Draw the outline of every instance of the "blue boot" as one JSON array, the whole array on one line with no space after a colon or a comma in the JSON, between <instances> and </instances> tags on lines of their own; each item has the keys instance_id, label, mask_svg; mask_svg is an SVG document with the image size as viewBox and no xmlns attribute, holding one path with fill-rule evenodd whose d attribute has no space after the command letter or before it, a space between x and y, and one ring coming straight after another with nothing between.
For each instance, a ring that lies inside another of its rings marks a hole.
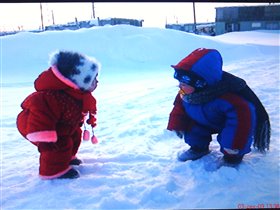
<instances>
[{"instance_id":1,"label":"blue boot","mask_svg":"<svg viewBox=\"0 0 280 210\"><path fill-rule=\"evenodd\" d=\"M204 156L210 153L210 152L209 148L205 148L201 149L202 148L197 148L191 147L190 149L186 150L183 151L178 153L178 160L184 162L190 160L195 160L199 159Z\"/></svg>"}]
</instances>

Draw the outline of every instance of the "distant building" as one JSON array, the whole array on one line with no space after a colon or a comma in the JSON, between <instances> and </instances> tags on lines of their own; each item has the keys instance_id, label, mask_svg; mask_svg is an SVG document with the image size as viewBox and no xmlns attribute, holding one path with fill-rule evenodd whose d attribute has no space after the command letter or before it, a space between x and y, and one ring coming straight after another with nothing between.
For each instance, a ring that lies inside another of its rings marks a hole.
<instances>
[{"instance_id":1,"label":"distant building","mask_svg":"<svg viewBox=\"0 0 280 210\"><path fill-rule=\"evenodd\" d=\"M131 25L135 26L142 27L144 20L129 19L123 18L108 18L106 19L100 19L98 24L99 26L110 25L118 25L122 24Z\"/></svg>"},{"instance_id":2,"label":"distant building","mask_svg":"<svg viewBox=\"0 0 280 210\"><path fill-rule=\"evenodd\" d=\"M183 31L185 31L184 26L184 24L167 24L166 23L165 28L170 29L178 30Z\"/></svg>"},{"instance_id":3,"label":"distant building","mask_svg":"<svg viewBox=\"0 0 280 210\"><path fill-rule=\"evenodd\" d=\"M39 33L43 31L51 31L70 30L77 30L83 28L88 28L96 26L115 25L123 24L136 26L138 27L142 27L144 20L131 19L121 18L116 18L98 19L100 18L93 19L86 21L78 21L76 17L74 22L70 22L66 24L57 24L46 26L45 26L44 30L30 30L29 32ZM19 30L17 31L0 31L0 36L3 36L15 34L22 31Z\"/></svg>"},{"instance_id":4,"label":"distant building","mask_svg":"<svg viewBox=\"0 0 280 210\"><path fill-rule=\"evenodd\" d=\"M216 8L216 25L215 27L216 35L223 34L228 32L239 31L264 30L280 30L280 4L274 5L252 6L228 7L224 7Z\"/></svg>"},{"instance_id":5,"label":"distant building","mask_svg":"<svg viewBox=\"0 0 280 210\"><path fill-rule=\"evenodd\" d=\"M144 20L129 19L121 18L112 18L102 19L96 18L98 19L95 19L87 21L80 21L76 20L75 22L71 22L66 24L54 25L47 26L46 25L45 30L67 30L65 29L72 30L77 30L81 28L89 28L95 26L114 25L124 24L138 26L138 27L142 27L142 23Z\"/></svg>"},{"instance_id":6,"label":"distant building","mask_svg":"<svg viewBox=\"0 0 280 210\"><path fill-rule=\"evenodd\" d=\"M199 23L193 24L195 23L177 24L167 24L166 23L165 28L171 29L178 30L190 33L194 33L198 34L209 35L214 36L215 34L215 23L211 22L209 23Z\"/></svg>"}]
</instances>

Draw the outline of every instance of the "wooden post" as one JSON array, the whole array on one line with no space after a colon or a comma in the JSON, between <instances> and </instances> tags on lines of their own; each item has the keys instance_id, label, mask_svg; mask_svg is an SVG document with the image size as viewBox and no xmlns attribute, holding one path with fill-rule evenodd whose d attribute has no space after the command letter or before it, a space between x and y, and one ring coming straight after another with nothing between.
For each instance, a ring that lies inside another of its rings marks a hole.
<instances>
[{"instance_id":1,"label":"wooden post","mask_svg":"<svg viewBox=\"0 0 280 210\"><path fill-rule=\"evenodd\" d=\"M41 23L42 31L44 31L43 17L42 7L42 3L40 3L41 19Z\"/></svg>"},{"instance_id":2,"label":"wooden post","mask_svg":"<svg viewBox=\"0 0 280 210\"><path fill-rule=\"evenodd\" d=\"M54 16L53 10L51 10L52 14L52 17L53 25L55 25Z\"/></svg>"},{"instance_id":3,"label":"wooden post","mask_svg":"<svg viewBox=\"0 0 280 210\"><path fill-rule=\"evenodd\" d=\"M193 2L193 7L194 21L194 30L193 28L195 34L196 32L197 34L196 23L196 19L195 6L195 2Z\"/></svg>"},{"instance_id":4,"label":"wooden post","mask_svg":"<svg viewBox=\"0 0 280 210\"><path fill-rule=\"evenodd\" d=\"M92 11L93 19L95 19L95 15L94 2L92 2Z\"/></svg>"}]
</instances>

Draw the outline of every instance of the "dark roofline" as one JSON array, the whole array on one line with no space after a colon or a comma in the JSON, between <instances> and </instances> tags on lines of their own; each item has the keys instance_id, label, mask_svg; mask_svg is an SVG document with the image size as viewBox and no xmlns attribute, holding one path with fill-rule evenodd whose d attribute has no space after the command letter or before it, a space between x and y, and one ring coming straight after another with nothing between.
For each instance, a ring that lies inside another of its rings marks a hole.
<instances>
[{"instance_id":1,"label":"dark roofline","mask_svg":"<svg viewBox=\"0 0 280 210\"><path fill-rule=\"evenodd\" d=\"M218 9L222 8L220 9L225 8L238 8L251 7L249 8L254 7L273 7L280 6L280 2L279 4L271 4L267 3L265 4L264 2L264 5L249 5L239 6L235 6L221 7L217 7L214 9Z\"/></svg>"}]
</instances>

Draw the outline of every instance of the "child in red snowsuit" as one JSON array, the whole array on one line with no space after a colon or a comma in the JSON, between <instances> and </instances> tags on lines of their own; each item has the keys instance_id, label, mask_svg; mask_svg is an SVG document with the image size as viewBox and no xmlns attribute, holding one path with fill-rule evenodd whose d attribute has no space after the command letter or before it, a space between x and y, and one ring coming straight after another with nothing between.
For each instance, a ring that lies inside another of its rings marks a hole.
<instances>
[{"instance_id":1,"label":"child in red snowsuit","mask_svg":"<svg viewBox=\"0 0 280 210\"><path fill-rule=\"evenodd\" d=\"M96 113L96 101L91 93L97 86L97 77L100 65L96 59L75 52L65 51L60 51L53 54L50 61L51 67L47 70L41 73L34 83L36 91L28 96L21 105L22 109L17 118L17 126L19 131L25 138L38 147L40 154L40 161L39 174L42 179L67 178L75 178L79 177L79 172L70 165L81 165L81 160L76 157L81 141L81 136L82 132L81 127L83 125L85 116L89 116L87 123L93 127L96 125L94 116Z\"/></svg>"}]
</instances>

